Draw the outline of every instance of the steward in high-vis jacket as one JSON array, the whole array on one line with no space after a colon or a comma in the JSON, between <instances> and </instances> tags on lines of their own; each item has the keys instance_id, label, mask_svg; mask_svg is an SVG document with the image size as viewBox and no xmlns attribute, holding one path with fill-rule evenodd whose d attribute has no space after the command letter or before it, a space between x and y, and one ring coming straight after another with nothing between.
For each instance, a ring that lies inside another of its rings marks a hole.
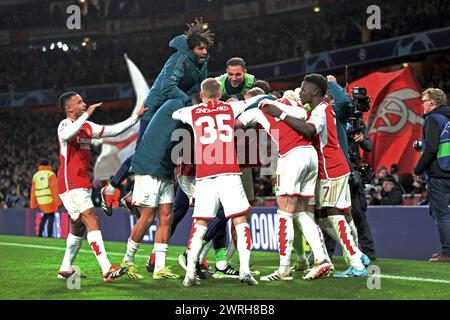
<instances>
[{"instance_id":1,"label":"steward in high-vis jacket","mask_svg":"<svg viewBox=\"0 0 450 320\"><path fill-rule=\"evenodd\" d=\"M38 237L42 237L43 231L45 224L48 219L48 224L47 231L48 237L52 237L53 231L54 214L58 209L61 204L61 201L58 195L57 183L57 179L56 175L53 171L51 166L49 166L47 160L42 160L38 168L38 170L34 175L32 179L32 185L30 195L30 208L39 208L44 214L40 222Z\"/></svg>"}]
</instances>

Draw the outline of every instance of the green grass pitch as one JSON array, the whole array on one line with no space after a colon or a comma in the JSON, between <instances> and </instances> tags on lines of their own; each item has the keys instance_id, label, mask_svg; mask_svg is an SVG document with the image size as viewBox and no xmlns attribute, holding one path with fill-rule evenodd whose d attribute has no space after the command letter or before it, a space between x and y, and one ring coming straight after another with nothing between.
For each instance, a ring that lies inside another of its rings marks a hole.
<instances>
[{"instance_id":1,"label":"green grass pitch","mask_svg":"<svg viewBox=\"0 0 450 320\"><path fill-rule=\"evenodd\" d=\"M235 279L211 279L203 280L200 286L188 288L182 287L182 278L175 280L153 280L151 276L145 269L145 262L152 245L142 245L139 250L136 261L145 278L138 280L130 279L125 276L110 283L104 283L100 274L100 268L85 239L75 263L88 278L81 279L81 288L77 290L69 290L64 280L57 279L56 275L64 253L65 240L9 236L0 236L0 282L1 288L0 299L79 299L83 300L104 299L124 299L139 300L144 299L167 300L229 300L258 300L275 299L288 300L323 299L450 299L450 264L421 261L382 259L375 261L375 265L379 267L380 273L379 278L370 278L369 282L373 284L379 279L379 289L369 289L367 284L369 278L355 278L339 279L331 277L312 281L302 280L300 274L294 274L294 281L260 282L260 286L244 286ZM252 253L252 264L263 276L273 271L278 263L278 255L274 252L256 252ZM119 263L126 249L126 242L105 242L111 263ZM183 270L178 266L177 256L184 251L184 247L170 246L166 264L171 265L176 272L184 276ZM343 271L345 266L341 257L335 257L334 262L337 271ZM213 261L212 253L208 256L209 261ZM237 255L233 264L237 265Z\"/></svg>"}]
</instances>

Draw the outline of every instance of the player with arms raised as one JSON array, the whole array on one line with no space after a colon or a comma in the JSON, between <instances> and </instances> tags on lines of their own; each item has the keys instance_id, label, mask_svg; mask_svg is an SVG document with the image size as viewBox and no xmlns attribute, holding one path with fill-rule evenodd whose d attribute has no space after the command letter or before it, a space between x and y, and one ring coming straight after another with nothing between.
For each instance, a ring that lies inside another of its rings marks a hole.
<instances>
[{"instance_id":1,"label":"player with arms raised","mask_svg":"<svg viewBox=\"0 0 450 320\"><path fill-rule=\"evenodd\" d=\"M145 111L143 107L135 114L128 119L115 125L105 126L86 121L102 103L98 103L87 107L81 96L75 92L68 92L61 95L59 99L59 105L68 117L61 121L57 130L60 147L60 164L58 174L58 189L60 198L68 212L72 223L72 230L68 236L65 254L57 278L68 278L75 274L72 264L81 246L82 239L86 230L89 244L94 252L102 270L104 281L108 282L123 275L127 271L126 267L120 268L110 263L107 256L95 210L91 198L92 189L89 173L91 162L91 145L92 139L116 136L134 125Z\"/></svg>"}]
</instances>

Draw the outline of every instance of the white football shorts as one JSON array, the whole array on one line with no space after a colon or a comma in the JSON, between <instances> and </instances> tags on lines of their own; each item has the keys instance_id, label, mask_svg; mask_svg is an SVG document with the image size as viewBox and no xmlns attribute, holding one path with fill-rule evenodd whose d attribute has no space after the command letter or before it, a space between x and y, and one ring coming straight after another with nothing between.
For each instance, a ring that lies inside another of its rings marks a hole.
<instances>
[{"instance_id":1,"label":"white football shorts","mask_svg":"<svg viewBox=\"0 0 450 320\"><path fill-rule=\"evenodd\" d=\"M133 205L136 205L142 207L149 207L154 208L159 206L160 204L173 203L174 197L174 183L170 180L162 178L150 176L151 175L135 175L135 182L133 192L132 201Z\"/></svg>"},{"instance_id":2,"label":"white football shorts","mask_svg":"<svg viewBox=\"0 0 450 320\"><path fill-rule=\"evenodd\" d=\"M196 183L195 190L196 194L194 211L192 217L207 220L211 220L215 218L221 203L222 204L226 218L230 218L246 214L250 209L250 205L247 199L242 183L240 175L230 174L199 180Z\"/></svg>"},{"instance_id":3,"label":"white football shorts","mask_svg":"<svg viewBox=\"0 0 450 320\"><path fill-rule=\"evenodd\" d=\"M348 181L350 175L348 175L335 179L319 179L319 208L333 207L340 210L345 210L351 208L351 196L350 189Z\"/></svg>"},{"instance_id":4,"label":"white football shorts","mask_svg":"<svg viewBox=\"0 0 450 320\"><path fill-rule=\"evenodd\" d=\"M59 194L61 200L64 206L68 212L70 217L74 221L79 221L81 213L89 209L94 207L91 196L92 192L92 189L82 188L77 188L75 189L69 190L63 193L64 194Z\"/></svg>"},{"instance_id":5,"label":"white football shorts","mask_svg":"<svg viewBox=\"0 0 450 320\"><path fill-rule=\"evenodd\" d=\"M276 172L277 176L276 183L276 195L300 196L307 198L314 198L318 171L318 158L316 150L312 147L299 147L293 150L286 155L278 159Z\"/></svg>"}]
</instances>

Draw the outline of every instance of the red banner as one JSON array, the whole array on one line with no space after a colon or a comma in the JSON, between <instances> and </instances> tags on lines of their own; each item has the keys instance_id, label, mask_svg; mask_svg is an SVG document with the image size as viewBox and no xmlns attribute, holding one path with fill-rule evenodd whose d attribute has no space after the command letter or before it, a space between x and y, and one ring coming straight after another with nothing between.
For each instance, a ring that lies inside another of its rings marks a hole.
<instances>
[{"instance_id":1,"label":"red banner","mask_svg":"<svg viewBox=\"0 0 450 320\"><path fill-rule=\"evenodd\" d=\"M421 104L419 88L410 69L406 68L398 71L386 73L376 72L362 78L350 84L350 88L360 86L367 88L367 93L372 99L372 108L370 113L366 113L364 118L374 147L372 152L364 156L374 170L378 170L382 165L389 169L392 164L399 164L399 173L412 173L421 154L412 148L413 141L421 139L423 120L422 116L423 112Z\"/></svg>"}]
</instances>

